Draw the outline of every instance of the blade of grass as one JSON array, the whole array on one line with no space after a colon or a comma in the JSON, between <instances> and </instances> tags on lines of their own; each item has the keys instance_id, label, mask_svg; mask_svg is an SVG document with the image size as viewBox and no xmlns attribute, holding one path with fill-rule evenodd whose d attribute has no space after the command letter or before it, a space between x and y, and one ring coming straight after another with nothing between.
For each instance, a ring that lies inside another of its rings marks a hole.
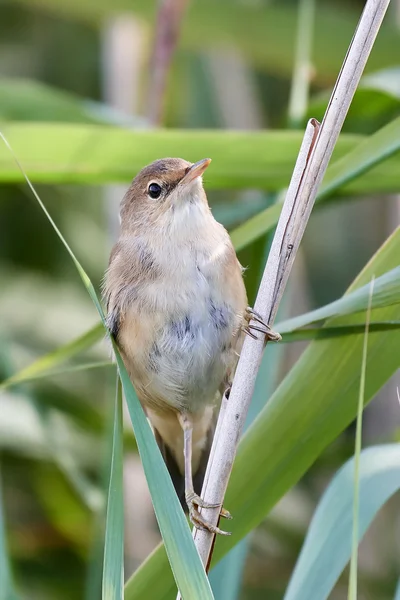
<instances>
[{"instance_id":1,"label":"blade of grass","mask_svg":"<svg viewBox=\"0 0 400 600\"><path fill-rule=\"evenodd\" d=\"M36 379L45 375L55 369L58 365L84 351L92 346L104 336L104 326L99 323L79 337L59 348L47 354L35 361L30 365L7 379L0 384L0 389L5 389L12 386L32 379Z\"/></svg>"},{"instance_id":2,"label":"blade of grass","mask_svg":"<svg viewBox=\"0 0 400 600\"><path fill-rule=\"evenodd\" d=\"M123 433L122 410L122 390L120 380L117 376L117 386L115 402L114 423L111 466L107 505L103 571L102 586L102 600L123 600L124 572L124 515L123 492Z\"/></svg>"},{"instance_id":3,"label":"blade of grass","mask_svg":"<svg viewBox=\"0 0 400 600\"><path fill-rule=\"evenodd\" d=\"M331 317L342 316L361 311L367 308L369 301L369 284L368 284L319 309L310 312L276 324L276 330L283 334L298 329L302 327ZM374 301L373 308L377 308L399 303L400 301L400 267L396 267L376 279L374 287Z\"/></svg>"},{"instance_id":4,"label":"blade of grass","mask_svg":"<svg viewBox=\"0 0 400 600\"><path fill-rule=\"evenodd\" d=\"M102 308L91 281L45 207L4 135L0 131L0 136L5 143L33 194L72 259L83 282L97 310L112 344L126 401L152 499L156 516L165 545L170 563L178 588L181 592L183 597L195 600L213 600L211 588L198 554L194 545L186 519L147 419L137 397L117 347L109 333Z\"/></svg>"},{"instance_id":5,"label":"blade of grass","mask_svg":"<svg viewBox=\"0 0 400 600\"><path fill-rule=\"evenodd\" d=\"M106 406L105 422L103 429L103 442L100 463L97 464L100 487L104 497L104 501L93 516L92 521L92 536L88 558L88 563L86 571L84 600L96 600L100 598L102 594L102 589L104 566L106 516L108 507L108 494L110 487L111 464L113 452L116 404L114 401L114 405L110 405ZM119 383L117 374L110 374L109 384L113 382ZM124 438L122 443L123 449L126 447ZM120 390L117 387L116 392Z\"/></svg>"},{"instance_id":6,"label":"blade of grass","mask_svg":"<svg viewBox=\"0 0 400 600\"><path fill-rule=\"evenodd\" d=\"M359 508L360 486L360 460L362 441L362 417L365 399L365 382L367 358L368 341L369 327L372 303L372 299L374 291L374 276L370 284L370 288L368 306L366 316L365 331L362 356L361 374L359 395L357 412L355 448L354 465L354 487L353 510L352 543L352 549L350 567L350 576L348 592L348 600L357 600L357 575L358 553L359 525Z\"/></svg>"},{"instance_id":7,"label":"blade of grass","mask_svg":"<svg viewBox=\"0 0 400 600\"><path fill-rule=\"evenodd\" d=\"M44 378L51 378L67 374L88 370L115 367L115 363L111 361L97 361L95 362L85 362L81 364L67 366L58 369L54 368L41 370L26 376L23 376L22 372L18 372L18 379L15 381L11 378L0 385L0 389L3 389L39 379Z\"/></svg>"},{"instance_id":8,"label":"blade of grass","mask_svg":"<svg viewBox=\"0 0 400 600\"><path fill-rule=\"evenodd\" d=\"M50 371L63 362L75 356L79 353L91 347L104 336L104 328L100 322L99 324L95 326L71 342L64 345L56 350L45 355L17 373L1 383L0 390L30 379L34 379Z\"/></svg>"}]
</instances>

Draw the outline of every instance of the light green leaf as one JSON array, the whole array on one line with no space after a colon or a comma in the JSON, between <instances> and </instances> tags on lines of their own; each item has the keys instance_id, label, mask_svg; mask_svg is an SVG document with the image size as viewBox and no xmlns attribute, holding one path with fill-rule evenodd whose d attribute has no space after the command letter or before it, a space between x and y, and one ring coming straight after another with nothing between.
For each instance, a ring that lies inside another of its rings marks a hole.
<instances>
[{"instance_id":1,"label":"light green leaf","mask_svg":"<svg viewBox=\"0 0 400 600\"><path fill-rule=\"evenodd\" d=\"M29 79L11 79L1 78L0 83L0 117L2 121L60 121L64 122L123 125L129 127L142 125L139 120L122 114L101 103L88 100L62 90Z\"/></svg>"},{"instance_id":2,"label":"light green leaf","mask_svg":"<svg viewBox=\"0 0 400 600\"><path fill-rule=\"evenodd\" d=\"M234 545L258 525L273 506L301 477L329 443L353 420L356 414L363 335L312 342L267 403L265 407L240 442L224 504L233 514L231 538L217 540L214 553L214 562L218 561ZM368 403L400 365L400 337L396 330L369 336L365 398ZM165 551L161 547L146 561L125 586L125 600L141 600L150 597L154 600L168 600L173 598L173 582L170 576ZM400 251L400 228L386 242L368 264L350 288L349 293L369 282L373 274L377 277L398 266ZM377 321L400 320L400 305L394 305L372 310L371 318ZM365 323L365 314L338 317L328 320L327 327Z\"/></svg>"},{"instance_id":3,"label":"light green leaf","mask_svg":"<svg viewBox=\"0 0 400 600\"><path fill-rule=\"evenodd\" d=\"M399 183L395 183L391 173L390 165L395 163L397 159L393 158L400 148L400 117L399 117L372 135L366 138L341 158L336 161L334 157L327 171L317 196L317 203L339 189L344 193L352 194L364 188L365 193L372 194L376 192L373 182L380 176L386 180L384 186L393 184L400 190ZM231 237L236 249L240 250L276 226L279 218L281 206L274 205L251 218L231 232ZM363 174L362 178L358 179Z\"/></svg>"},{"instance_id":4,"label":"light green leaf","mask_svg":"<svg viewBox=\"0 0 400 600\"><path fill-rule=\"evenodd\" d=\"M397 586L395 594L394 600L400 600L400 581L399 579Z\"/></svg>"},{"instance_id":5,"label":"light green leaf","mask_svg":"<svg viewBox=\"0 0 400 600\"><path fill-rule=\"evenodd\" d=\"M123 440L122 393L121 384L118 377L115 404L113 438L107 507L102 587L102 600L123 600L124 570L124 513L123 490Z\"/></svg>"},{"instance_id":6,"label":"light green leaf","mask_svg":"<svg viewBox=\"0 0 400 600\"><path fill-rule=\"evenodd\" d=\"M276 324L275 326L276 330L283 334L298 329L302 327L328 318L342 315L346 315L367 309L369 298L369 283L331 303L313 311ZM376 308L400 303L400 266L384 274L375 280L373 302L373 307Z\"/></svg>"},{"instance_id":7,"label":"light green leaf","mask_svg":"<svg viewBox=\"0 0 400 600\"><path fill-rule=\"evenodd\" d=\"M105 334L103 325L100 323L86 332L81 336L52 352L48 353L14 375L10 377L1 383L0 389L4 389L23 382L34 379L47 376L55 372L57 366L92 346L102 338Z\"/></svg>"},{"instance_id":8,"label":"light green leaf","mask_svg":"<svg viewBox=\"0 0 400 600\"><path fill-rule=\"evenodd\" d=\"M77 124L8 122L3 125L3 130L25 171L32 181L44 183L86 183L95 184L115 182L130 182L136 173L147 164L163 156L180 156L193 162L208 155L214 160L204 179L207 188L265 188L272 191L280 189L288 184L302 138L302 133L293 131L256 131L250 132L207 130L175 130L159 129L135 131L109 126ZM0 182L23 182L23 176L5 147L0 146ZM349 134L340 138L335 149L335 157L340 157L356 147L363 137ZM393 171L393 179L400 184L400 158L388 169ZM376 178L375 187L381 190L382 182ZM360 192L366 188L361 186Z\"/></svg>"},{"instance_id":9,"label":"light green leaf","mask_svg":"<svg viewBox=\"0 0 400 600\"><path fill-rule=\"evenodd\" d=\"M196 600L213 600L211 588L202 563L193 542L189 527L162 457L149 424L131 383L123 362L115 343L110 336L112 343L122 385L144 470L149 487L155 512L168 555L172 571L182 596ZM4 135L0 133L1 137L22 173L33 194L74 263L81 278L97 310L107 333L108 331L102 307L90 279L79 262L50 215L21 166L10 145Z\"/></svg>"},{"instance_id":10,"label":"light green leaf","mask_svg":"<svg viewBox=\"0 0 400 600\"><path fill-rule=\"evenodd\" d=\"M335 584L349 560L351 552L352 510L354 491L354 459L352 458L338 472L324 494L313 517L300 555L284 598L288 600L301 600L305 598L323 600L327 599ZM370 447L361 453L360 462L359 540L361 540L376 514L383 505L400 487L400 444Z\"/></svg>"}]
</instances>

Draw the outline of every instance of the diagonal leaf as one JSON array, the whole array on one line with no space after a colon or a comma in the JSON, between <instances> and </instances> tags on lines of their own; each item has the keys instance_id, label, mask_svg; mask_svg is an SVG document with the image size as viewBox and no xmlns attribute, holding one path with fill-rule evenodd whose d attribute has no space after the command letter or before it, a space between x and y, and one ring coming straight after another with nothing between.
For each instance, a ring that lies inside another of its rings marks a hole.
<instances>
[{"instance_id":1,"label":"diagonal leaf","mask_svg":"<svg viewBox=\"0 0 400 600\"><path fill-rule=\"evenodd\" d=\"M349 560L351 552L352 510L354 491L354 457L337 473L325 492L312 519L303 547L284 598L286 600L301 600L309 598L327 599L335 584ZM383 505L400 487L400 444L392 444L368 448L360 454L360 491L358 540L361 540L376 514Z\"/></svg>"},{"instance_id":2,"label":"diagonal leaf","mask_svg":"<svg viewBox=\"0 0 400 600\"><path fill-rule=\"evenodd\" d=\"M276 324L276 330L283 333L295 330L307 325L335 316L346 315L367 309L369 298L369 283L331 303L313 311ZM373 308L377 308L400 303L400 266L384 274L376 279L374 285Z\"/></svg>"},{"instance_id":3,"label":"diagonal leaf","mask_svg":"<svg viewBox=\"0 0 400 600\"><path fill-rule=\"evenodd\" d=\"M82 98L66 91L40 83L34 80L11 78L13 79L2 78L0 84L0 117L2 121L8 120L37 121L54 121L78 123L89 123L123 125L127 127L139 126L143 124L137 119L112 109L108 105Z\"/></svg>"},{"instance_id":4,"label":"diagonal leaf","mask_svg":"<svg viewBox=\"0 0 400 600\"><path fill-rule=\"evenodd\" d=\"M388 167L393 159L378 167L381 162L396 154L400 149L400 117L399 117L375 133L362 141L347 154L332 162L328 168L317 197L317 203L342 187L341 193L356 193L363 185L366 193L371 194L375 193L373 182L379 174L380 170L385 171L384 178L389 177L386 181L390 186L390 181L394 182L389 173ZM232 231L231 236L235 246L236 250L240 250L273 228L277 223L280 212L280 207L276 205L266 209ZM361 180L357 179L361 174L365 174ZM367 186L373 184L369 191ZM396 182L397 189L400 189Z\"/></svg>"},{"instance_id":5,"label":"diagonal leaf","mask_svg":"<svg viewBox=\"0 0 400 600\"><path fill-rule=\"evenodd\" d=\"M124 568L124 514L123 491L123 433L122 410L122 393L121 384L118 377L115 405L113 440L111 459L110 477L107 504L106 524L102 586L102 600L123 600Z\"/></svg>"},{"instance_id":6,"label":"diagonal leaf","mask_svg":"<svg viewBox=\"0 0 400 600\"><path fill-rule=\"evenodd\" d=\"M198 600L213 600L211 588L202 563L193 542L189 527L165 465L149 424L131 383L118 349L108 331L102 308L91 281L66 241L41 200L28 177L23 170L16 156L4 135L0 135L22 173L33 194L74 263L81 278L97 310L104 326L111 340L131 420L160 530L163 538L172 570L182 596Z\"/></svg>"},{"instance_id":7,"label":"diagonal leaf","mask_svg":"<svg viewBox=\"0 0 400 600\"><path fill-rule=\"evenodd\" d=\"M73 357L92 346L104 336L104 326L100 323L86 332L81 336L54 351L47 354L37 360L30 365L4 381L0 385L0 389L4 389L23 382L52 374L58 365Z\"/></svg>"},{"instance_id":8,"label":"diagonal leaf","mask_svg":"<svg viewBox=\"0 0 400 600\"><path fill-rule=\"evenodd\" d=\"M295 484L325 448L356 417L359 375L363 335L312 342L269 400L259 416L240 442L226 497L226 505L234 516L232 523L233 534L230 538L217 540L214 557L216 562L234 545L258 524L288 489ZM164 549L160 546L125 585L125 600L140 600L150 597L154 600L168 600L173 597L173 586ZM395 330L370 336L368 345L367 378L365 394L366 402L370 400L400 365L400 337ZM400 227L382 246L350 288L349 293L367 283L373 275L378 276L398 266L400 251ZM400 316L399 304L372 310L372 320L398 320ZM328 320L327 327L348 325L350 316L344 316ZM364 314L351 316L351 323L364 323Z\"/></svg>"}]
</instances>

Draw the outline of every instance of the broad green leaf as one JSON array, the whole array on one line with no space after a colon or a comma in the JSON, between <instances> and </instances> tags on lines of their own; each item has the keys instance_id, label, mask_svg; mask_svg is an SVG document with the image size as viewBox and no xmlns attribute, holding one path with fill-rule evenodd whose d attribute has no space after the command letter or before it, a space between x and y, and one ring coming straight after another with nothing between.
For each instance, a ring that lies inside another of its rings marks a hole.
<instances>
[{"instance_id":1,"label":"broad green leaf","mask_svg":"<svg viewBox=\"0 0 400 600\"><path fill-rule=\"evenodd\" d=\"M313 311L276 324L275 327L278 332L283 333L295 330L307 325L335 316L346 315L364 310L367 308L369 300L369 292L370 284L367 284L331 303ZM400 266L393 269L376 279L374 284L373 307L376 308L400 303Z\"/></svg>"},{"instance_id":2,"label":"broad green leaf","mask_svg":"<svg viewBox=\"0 0 400 600\"><path fill-rule=\"evenodd\" d=\"M293 69L294 45L297 15L296 4L289 6L282 3L243 3L239 1L224 0L217 2L210 0L195 0L190 5L184 21L179 45L183 52L213 48L236 48L246 59L257 67L276 74L290 77ZM321 83L332 82L336 77L360 16L360 10L353 10L342 7L330 8L323 4L317 10L312 62L314 69L313 80ZM91 20L102 26L105 17L130 11L153 26L157 4L156 0L117 0L113 2L109 0L68 0L13 0L28 7L37 6L62 16L71 15L78 19ZM397 30L388 23L382 27L367 65L366 70L373 71L400 63L399 37Z\"/></svg>"},{"instance_id":3,"label":"broad green leaf","mask_svg":"<svg viewBox=\"0 0 400 600\"><path fill-rule=\"evenodd\" d=\"M330 442L334 440L356 416L363 335L312 342L267 403L265 407L240 442L224 504L233 514L231 538L217 540L214 555L215 563L250 531L259 524L272 507L302 476ZM400 365L400 337L395 330L369 336L365 398L368 403ZM173 598L173 586L164 549L160 546L125 585L125 600L139 600L150 597L154 600L168 600ZM398 266L400 251L400 228L385 243L367 265L350 288L350 292L368 283L373 275L377 277ZM400 320L399 304L372 310L371 320ZM359 323L365 323L365 314L338 317L328 320L327 327Z\"/></svg>"},{"instance_id":4,"label":"broad green leaf","mask_svg":"<svg viewBox=\"0 0 400 600\"><path fill-rule=\"evenodd\" d=\"M204 179L207 188L265 188L269 190L278 190L287 185L295 162L302 138L302 133L293 131L255 131L251 132L208 130L175 130L159 129L135 131L109 126L77 124L8 122L3 125L3 131L28 176L35 182L46 183L84 183L95 184L115 182L130 182L134 176L143 166L163 156L178 156L193 161L208 155L214 160ZM23 182L23 176L5 147L0 146L0 182ZM339 139L334 153L337 158L346 154L357 146L364 137L348 134ZM399 160L388 167L393 179L400 184ZM379 191L383 183L376 179L375 185ZM360 192L365 191L365 186L361 186Z\"/></svg>"},{"instance_id":5,"label":"broad green leaf","mask_svg":"<svg viewBox=\"0 0 400 600\"><path fill-rule=\"evenodd\" d=\"M102 600L123 600L124 570L124 513L123 490L123 432L122 409L122 391L120 382L118 377L115 404L113 438L109 486L107 504L106 524L102 589Z\"/></svg>"},{"instance_id":6,"label":"broad green leaf","mask_svg":"<svg viewBox=\"0 0 400 600\"><path fill-rule=\"evenodd\" d=\"M140 121L114 111L108 106L99 102L94 102L56 88L29 79L9 79L1 78L0 83L0 120L5 121L58 121L78 123L109 124L130 126L131 127L140 125Z\"/></svg>"},{"instance_id":7,"label":"broad green leaf","mask_svg":"<svg viewBox=\"0 0 400 600\"><path fill-rule=\"evenodd\" d=\"M190 530L166 467L146 417L135 392L116 345L110 336L126 401L152 499L156 516L165 545L173 574L183 597L195 600L213 600L212 592L200 558L194 545ZM33 186L29 178L22 169L21 165L12 148L4 135L0 133L1 137L22 173L30 189L74 263L81 278L99 314L105 329L108 333L105 319L101 304L89 278L47 210Z\"/></svg>"},{"instance_id":8,"label":"broad green leaf","mask_svg":"<svg viewBox=\"0 0 400 600\"><path fill-rule=\"evenodd\" d=\"M386 186L390 180L394 181L388 170L390 164L396 162L395 156L400 149L400 117L399 117L372 135L366 138L348 153L338 160L334 158L327 171L317 196L317 203L339 189L341 189L341 193L355 193L361 186L365 186L365 193L372 194L376 192L373 182L380 172L385 181ZM280 205L275 205L266 209L231 232L231 237L236 249L239 250L251 243L270 230L277 224L280 213ZM363 174L363 178L357 178Z\"/></svg>"},{"instance_id":9,"label":"broad green leaf","mask_svg":"<svg viewBox=\"0 0 400 600\"><path fill-rule=\"evenodd\" d=\"M399 579L397 586L395 594L394 600L400 600L400 581Z\"/></svg>"},{"instance_id":10,"label":"broad green leaf","mask_svg":"<svg viewBox=\"0 0 400 600\"><path fill-rule=\"evenodd\" d=\"M328 598L335 584L349 560L351 552L351 535L353 519L352 509L354 492L354 457L337 473L325 492L312 519L305 541L285 595L284 600L302 600L306 598L318 600L324 600ZM368 448L360 454L360 490L358 539L361 540L376 514L384 504L400 487L400 444L392 444Z\"/></svg>"},{"instance_id":11,"label":"broad green leaf","mask_svg":"<svg viewBox=\"0 0 400 600\"><path fill-rule=\"evenodd\" d=\"M18 600L13 587L9 563L6 540L3 511L1 480L0 481L0 600Z\"/></svg>"},{"instance_id":12,"label":"broad green leaf","mask_svg":"<svg viewBox=\"0 0 400 600\"><path fill-rule=\"evenodd\" d=\"M27 367L23 369L16 374L10 377L1 383L0 389L4 389L23 382L52 374L56 369L57 366L92 346L101 339L105 335L103 325L100 323L71 342L66 344L58 349L43 356Z\"/></svg>"},{"instance_id":13,"label":"broad green leaf","mask_svg":"<svg viewBox=\"0 0 400 600\"><path fill-rule=\"evenodd\" d=\"M0 385L0 389L8 387L12 387L19 384L44 378L53 378L62 375L74 373L87 370L115 367L115 363L108 361L97 361L95 362L83 362L80 364L67 366L57 369L57 368L40 371L34 374L29 375L14 382L14 381L7 380ZM21 372L19 372L18 377L22 377Z\"/></svg>"}]
</instances>

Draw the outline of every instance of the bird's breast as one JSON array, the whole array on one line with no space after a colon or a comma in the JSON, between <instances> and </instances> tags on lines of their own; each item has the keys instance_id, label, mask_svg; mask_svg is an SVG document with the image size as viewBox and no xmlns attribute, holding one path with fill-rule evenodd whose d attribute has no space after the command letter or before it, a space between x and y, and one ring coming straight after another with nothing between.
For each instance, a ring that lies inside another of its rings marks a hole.
<instances>
[{"instance_id":1,"label":"bird's breast","mask_svg":"<svg viewBox=\"0 0 400 600\"><path fill-rule=\"evenodd\" d=\"M233 343L242 323L244 307L238 308L238 297L227 295L224 283L226 276L221 256L214 261L210 255L192 254L192 259L182 256L167 268L163 268L163 276L144 282L138 290L137 298L127 312L121 340L125 356L129 363L131 376L142 400L153 408L155 404L164 404L179 409L184 407L193 412L214 401L216 393L223 382L234 358ZM222 249L215 248L215 253L222 253ZM243 296L240 288L237 295Z\"/></svg>"}]
</instances>

